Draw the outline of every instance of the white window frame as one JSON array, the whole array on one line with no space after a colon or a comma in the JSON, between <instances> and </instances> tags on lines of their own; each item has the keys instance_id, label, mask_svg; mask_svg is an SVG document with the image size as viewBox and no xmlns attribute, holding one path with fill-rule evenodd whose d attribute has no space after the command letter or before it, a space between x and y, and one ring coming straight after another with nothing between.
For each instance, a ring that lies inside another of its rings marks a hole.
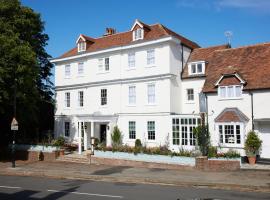
<instances>
[{"instance_id":1,"label":"white window frame","mask_svg":"<svg viewBox=\"0 0 270 200\"><path fill-rule=\"evenodd\" d=\"M135 69L136 67L136 53L135 52L131 52L129 53L128 54L128 69Z\"/></svg>"},{"instance_id":2,"label":"white window frame","mask_svg":"<svg viewBox=\"0 0 270 200\"><path fill-rule=\"evenodd\" d=\"M69 121L65 121L64 124L64 137L68 138L69 136L70 138L70 125L71 125Z\"/></svg>"},{"instance_id":3,"label":"white window frame","mask_svg":"<svg viewBox=\"0 0 270 200\"><path fill-rule=\"evenodd\" d=\"M156 60L155 53L155 49L150 49L148 50L147 51L147 66L149 67L150 65L150 67L155 65L155 58Z\"/></svg>"},{"instance_id":4,"label":"white window frame","mask_svg":"<svg viewBox=\"0 0 270 200\"><path fill-rule=\"evenodd\" d=\"M136 105L136 86L135 85L132 85L128 86L128 105L134 105L132 106ZM134 90L131 90L132 89Z\"/></svg>"},{"instance_id":5,"label":"white window frame","mask_svg":"<svg viewBox=\"0 0 270 200\"><path fill-rule=\"evenodd\" d=\"M156 124L154 120L150 120L152 121L147 121L147 140L152 141L156 140ZM154 127L150 127L150 124L154 125L152 126Z\"/></svg>"},{"instance_id":6,"label":"white window frame","mask_svg":"<svg viewBox=\"0 0 270 200\"><path fill-rule=\"evenodd\" d=\"M79 41L78 44L78 52L81 52L86 51L86 42L84 41Z\"/></svg>"},{"instance_id":7,"label":"white window frame","mask_svg":"<svg viewBox=\"0 0 270 200\"><path fill-rule=\"evenodd\" d=\"M139 40L144 38L144 29L142 28L137 28L137 29L133 31L133 41ZM139 34L140 31L140 36Z\"/></svg>"},{"instance_id":8,"label":"white window frame","mask_svg":"<svg viewBox=\"0 0 270 200\"><path fill-rule=\"evenodd\" d=\"M107 88L102 88L100 91L100 105L103 107L108 105L108 92ZM106 96L103 96L104 94L103 90L104 91L106 91L105 95L106 93ZM103 102L103 101L105 101L104 105Z\"/></svg>"},{"instance_id":9,"label":"white window frame","mask_svg":"<svg viewBox=\"0 0 270 200\"><path fill-rule=\"evenodd\" d=\"M71 74L71 66L72 65L69 64L65 65L64 71L65 69L64 74L65 72L65 78L70 78Z\"/></svg>"},{"instance_id":10,"label":"white window frame","mask_svg":"<svg viewBox=\"0 0 270 200\"><path fill-rule=\"evenodd\" d=\"M195 147L196 145L196 137L194 132L193 131L194 128L198 126L201 122L201 119L197 117L185 117L187 118L179 117L173 117L172 120L172 141L171 141L173 146L186 146Z\"/></svg>"},{"instance_id":11,"label":"white window frame","mask_svg":"<svg viewBox=\"0 0 270 200\"><path fill-rule=\"evenodd\" d=\"M216 128L216 132L218 136L218 141L220 145L220 146L225 147L242 147L244 143L244 123L240 122L223 122L221 123L215 123ZM229 138L227 143L226 144L225 133L225 126L233 126L233 138ZM240 136L238 137L237 138L237 134L238 136L236 127L239 126L240 128ZM237 143L237 141L239 138L240 137L240 143ZM222 130L220 130L220 126L222 126ZM222 135L221 133L222 131Z\"/></svg>"},{"instance_id":12,"label":"white window frame","mask_svg":"<svg viewBox=\"0 0 270 200\"><path fill-rule=\"evenodd\" d=\"M78 65L78 71L77 69L78 76L83 76L84 72L84 62L79 62Z\"/></svg>"},{"instance_id":13,"label":"white window frame","mask_svg":"<svg viewBox=\"0 0 270 200\"><path fill-rule=\"evenodd\" d=\"M186 91L186 101L189 102L194 102L195 101L195 97L194 90L193 88L187 88ZM189 90L190 92L192 89L192 94L189 94ZM190 96L194 97L191 99L190 98L189 100Z\"/></svg>"},{"instance_id":14,"label":"white window frame","mask_svg":"<svg viewBox=\"0 0 270 200\"><path fill-rule=\"evenodd\" d=\"M156 84L154 83L148 83L147 86L147 104L150 105L155 105L156 103ZM153 89L151 92L150 88L152 85Z\"/></svg>"},{"instance_id":15,"label":"white window frame","mask_svg":"<svg viewBox=\"0 0 270 200\"><path fill-rule=\"evenodd\" d=\"M64 99L65 97L65 103L64 106L65 104L65 108L70 108L71 107L71 103L70 98L71 100L71 96L70 92L65 92L64 96L65 95Z\"/></svg>"},{"instance_id":16,"label":"white window frame","mask_svg":"<svg viewBox=\"0 0 270 200\"><path fill-rule=\"evenodd\" d=\"M230 85L226 86L219 86L218 89L218 95L220 100L233 99L241 99L242 97L243 92L242 89L243 89L242 85ZM233 96L229 97L228 94L229 88L233 88ZM240 96L236 96L236 88L239 87L240 87ZM221 92L224 87L225 91L224 89L225 93L225 95L224 98L221 94Z\"/></svg>"},{"instance_id":17,"label":"white window frame","mask_svg":"<svg viewBox=\"0 0 270 200\"><path fill-rule=\"evenodd\" d=\"M131 140L135 140L136 138L136 121L129 121L128 124L128 130L129 134L128 138Z\"/></svg>"},{"instance_id":18,"label":"white window frame","mask_svg":"<svg viewBox=\"0 0 270 200\"><path fill-rule=\"evenodd\" d=\"M105 57L103 58L99 58L98 61L98 73L108 73L110 70L110 57ZM107 60L108 62L108 63L106 62Z\"/></svg>"},{"instance_id":19,"label":"white window frame","mask_svg":"<svg viewBox=\"0 0 270 200\"><path fill-rule=\"evenodd\" d=\"M189 75L200 75L205 74L205 63L204 61L200 61L198 62L192 62L188 64L188 67ZM201 65L202 69L201 72L198 72L198 65ZM195 72L193 72L192 67L195 66Z\"/></svg>"},{"instance_id":20,"label":"white window frame","mask_svg":"<svg viewBox=\"0 0 270 200\"><path fill-rule=\"evenodd\" d=\"M84 91L78 91L78 107L82 108L83 106L84 108Z\"/></svg>"}]
</instances>

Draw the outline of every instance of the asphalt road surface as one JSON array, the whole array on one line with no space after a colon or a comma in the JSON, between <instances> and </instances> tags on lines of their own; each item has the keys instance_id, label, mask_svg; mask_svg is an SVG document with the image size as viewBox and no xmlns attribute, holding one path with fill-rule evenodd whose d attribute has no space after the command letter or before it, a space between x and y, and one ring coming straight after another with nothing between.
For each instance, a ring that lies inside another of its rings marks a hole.
<instances>
[{"instance_id":1,"label":"asphalt road surface","mask_svg":"<svg viewBox=\"0 0 270 200\"><path fill-rule=\"evenodd\" d=\"M0 176L0 200L11 200L16 199L21 200L28 199L32 200L45 199L52 199L89 200L87 199L96 200L116 200L120 199L127 200L192 200L249 200L254 199L258 200L262 199L266 200L270 200L270 193L234 192L236 191L217 190L202 188L155 185L140 184L120 183L78 180L56 179L32 177L4 176Z\"/></svg>"}]
</instances>

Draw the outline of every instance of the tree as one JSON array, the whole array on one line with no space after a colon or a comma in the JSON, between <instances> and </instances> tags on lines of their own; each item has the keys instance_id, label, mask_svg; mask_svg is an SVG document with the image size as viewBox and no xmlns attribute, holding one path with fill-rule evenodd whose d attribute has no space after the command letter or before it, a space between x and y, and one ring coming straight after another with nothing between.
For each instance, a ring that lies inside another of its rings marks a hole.
<instances>
[{"instance_id":1,"label":"tree","mask_svg":"<svg viewBox=\"0 0 270 200\"><path fill-rule=\"evenodd\" d=\"M194 129L194 132L196 136L197 141L197 145L198 145L203 156L207 156L208 154L210 143L210 136L207 125L200 125Z\"/></svg>"},{"instance_id":2,"label":"tree","mask_svg":"<svg viewBox=\"0 0 270 200\"><path fill-rule=\"evenodd\" d=\"M30 8L21 5L20 0L0 0L0 111L1 119L0 128L1 138L8 137L10 130L10 125L13 115L14 86L17 92L16 98L17 102L17 119L19 123L20 138L33 138L38 131L39 133L41 126L44 130L44 123L48 125L48 120L52 129L53 110L52 85L50 80L52 64L47 60L51 57L46 53L45 47L49 38L44 32L44 23L41 19L40 14L36 13Z\"/></svg>"}]
</instances>

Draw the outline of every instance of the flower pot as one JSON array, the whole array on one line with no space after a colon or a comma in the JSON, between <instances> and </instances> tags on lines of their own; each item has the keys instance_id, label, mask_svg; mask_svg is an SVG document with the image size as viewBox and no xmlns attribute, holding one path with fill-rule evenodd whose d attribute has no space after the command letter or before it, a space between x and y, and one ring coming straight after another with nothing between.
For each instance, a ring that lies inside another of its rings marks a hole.
<instances>
[{"instance_id":1,"label":"flower pot","mask_svg":"<svg viewBox=\"0 0 270 200\"><path fill-rule=\"evenodd\" d=\"M248 156L248 160L250 165L254 165L256 162L256 156Z\"/></svg>"},{"instance_id":2,"label":"flower pot","mask_svg":"<svg viewBox=\"0 0 270 200\"><path fill-rule=\"evenodd\" d=\"M64 156L65 154L65 150L63 149L61 149L59 150L60 156Z\"/></svg>"}]
</instances>

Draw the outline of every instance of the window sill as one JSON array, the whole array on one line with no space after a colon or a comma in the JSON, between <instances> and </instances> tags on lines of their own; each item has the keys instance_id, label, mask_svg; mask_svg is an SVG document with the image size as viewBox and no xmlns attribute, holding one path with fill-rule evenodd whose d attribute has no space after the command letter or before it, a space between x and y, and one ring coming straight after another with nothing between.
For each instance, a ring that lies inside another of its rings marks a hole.
<instances>
[{"instance_id":1,"label":"window sill","mask_svg":"<svg viewBox=\"0 0 270 200\"><path fill-rule=\"evenodd\" d=\"M243 148L243 145L241 144L220 144L220 147L223 148Z\"/></svg>"},{"instance_id":2,"label":"window sill","mask_svg":"<svg viewBox=\"0 0 270 200\"><path fill-rule=\"evenodd\" d=\"M221 101L232 100L241 100L244 98L242 97L237 97L233 98L220 98L217 100Z\"/></svg>"},{"instance_id":3,"label":"window sill","mask_svg":"<svg viewBox=\"0 0 270 200\"><path fill-rule=\"evenodd\" d=\"M157 104L155 103L153 104L145 104L145 106L157 106Z\"/></svg>"},{"instance_id":4,"label":"window sill","mask_svg":"<svg viewBox=\"0 0 270 200\"><path fill-rule=\"evenodd\" d=\"M186 101L185 104L195 104L195 101Z\"/></svg>"},{"instance_id":5,"label":"window sill","mask_svg":"<svg viewBox=\"0 0 270 200\"><path fill-rule=\"evenodd\" d=\"M131 71L136 70L136 67L128 68L127 66L126 71Z\"/></svg>"},{"instance_id":6,"label":"window sill","mask_svg":"<svg viewBox=\"0 0 270 200\"><path fill-rule=\"evenodd\" d=\"M149 65L145 66L145 68L153 68L157 66L155 65Z\"/></svg>"},{"instance_id":7,"label":"window sill","mask_svg":"<svg viewBox=\"0 0 270 200\"><path fill-rule=\"evenodd\" d=\"M196 76L201 75L205 75L205 73L201 72L203 73L189 73L189 76Z\"/></svg>"},{"instance_id":8,"label":"window sill","mask_svg":"<svg viewBox=\"0 0 270 200\"><path fill-rule=\"evenodd\" d=\"M110 72L111 71L104 71L100 72L97 72L97 74L106 74Z\"/></svg>"},{"instance_id":9,"label":"window sill","mask_svg":"<svg viewBox=\"0 0 270 200\"><path fill-rule=\"evenodd\" d=\"M130 107L136 107L136 104L128 104L125 106Z\"/></svg>"},{"instance_id":10,"label":"window sill","mask_svg":"<svg viewBox=\"0 0 270 200\"><path fill-rule=\"evenodd\" d=\"M106 105L100 105L100 108L103 109L109 107Z\"/></svg>"}]
</instances>

